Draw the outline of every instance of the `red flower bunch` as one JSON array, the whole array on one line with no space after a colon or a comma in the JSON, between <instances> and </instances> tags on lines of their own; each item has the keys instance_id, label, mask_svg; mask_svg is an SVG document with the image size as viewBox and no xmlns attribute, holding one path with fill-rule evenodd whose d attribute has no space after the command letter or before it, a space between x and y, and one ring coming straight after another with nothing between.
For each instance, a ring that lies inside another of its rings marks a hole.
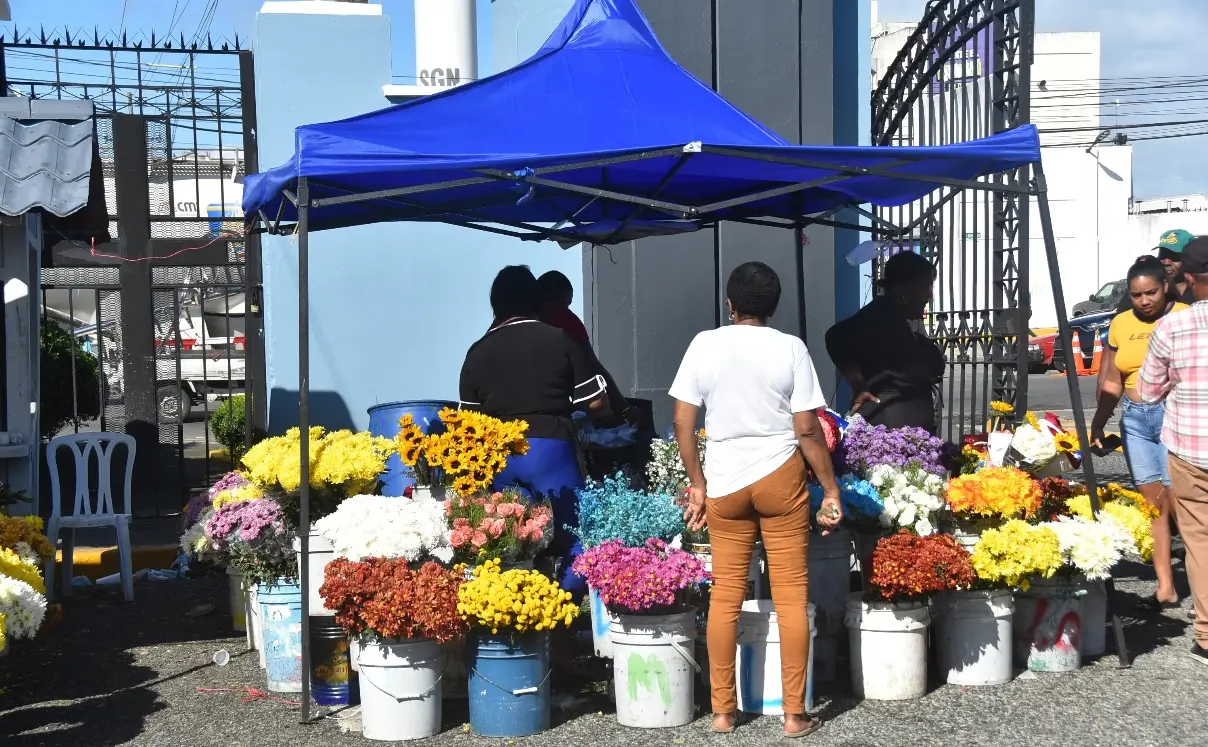
<instances>
[{"instance_id":1,"label":"red flower bunch","mask_svg":"<svg viewBox=\"0 0 1208 747\"><path fill-rule=\"evenodd\" d=\"M336 611L336 621L351 634L369 633L387 639L430 639L441 643L457 639L467 630L458 610L458 589L464 579L463 574L444 568L432 561L415 570L409 568L406 560L373 558L360 561L338 558L327 565L324 582L319 591L327 608Z\"/></svg>"},{"instance_id":2,"label":"red flower bunch","mask_svg":"<svg viewBox=\"0 0 1208 747\"><path fill-rule=\"evenodd\" d=\"M1084 486L1074 484L1062 478L1056 477L1049 477L1039 480L1039 485L1042 492L1042 498L1039 508L1032 518L1034 523L1054 521L1059 516L1071 514L1066 504L1068 500L1077 496L1087 494Z\"/></svg>"},{"instance_id":3,"label":"red flower bunch","mask_svg":"<svg viewBox=\"0 0 1208 747\"><path fill-rule=\"evenodd\" d=\"M446 501L446 512L450 521L450 543L454 548L456 561L472 564L495 558L505 562L514 562L532 559L552 538L553 511L547 503L531 503L522 492L510 489L485 496L455 496Z\"/></svg>"},{"instance_id":4,"label":"red flower bunch","mask_svg":"<svg viewBox=\"0 0 1208 747\"><path fill-rule=\"evenodd\" d=\"M898 533L880 540L873 552L870 585L879 598L889 601L906 600L945 591L971 588L977 579L970 561L970 555L951 535L935 534L923 537L903 530Z\"/></svg>"}]
</instances>

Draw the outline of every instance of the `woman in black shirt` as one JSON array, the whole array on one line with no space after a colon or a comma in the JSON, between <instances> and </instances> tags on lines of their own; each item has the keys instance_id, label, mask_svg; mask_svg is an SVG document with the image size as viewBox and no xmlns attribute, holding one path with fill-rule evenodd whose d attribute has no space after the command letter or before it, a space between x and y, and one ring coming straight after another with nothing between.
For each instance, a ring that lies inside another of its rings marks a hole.
<instances>
[{"instance_id":1,"label":"woman in black shirt","mask_svg":"<svg viewBox=\"0 0 1208 747\"><path fill-rule=\"evenodd\" d=\"M491 303L496 321L490 330L469 349L460 374L460 398L463 406L506 421L527 421L529 450L524 456L510 457L493 488L516 487L551 502L554 514L555 534L547 552L562 561L558 580L565 589L577 594L585 591L584 581L569 570L577 551L575 537L565 527L578 527L576 490L585 486L576 451L572 412L584 409L597 416L606 409L605 382L592 356L562 330L538 322L543 296L535 277L526 266L509 266L500 271L491 287Z\"/></svg>"},{"instance_id":2,"label":"woman in black shirt","mask_svg":"<svg viewBox=\"0 0 1208 747\"><path fill-rule=\"evenodd\" d=\"M921 319L931 298L937 272L932 264L914 252L901 252L886 262L880 285L884 292L852 316L828 329L825 340L828 353L854 392L852 409L870 423L895 428L907 426L919 427L935 433L937 429L933 390L942 380L944 369L943 353L934 342L911 328L910 320Z\"/></svg>"}]
</instances>

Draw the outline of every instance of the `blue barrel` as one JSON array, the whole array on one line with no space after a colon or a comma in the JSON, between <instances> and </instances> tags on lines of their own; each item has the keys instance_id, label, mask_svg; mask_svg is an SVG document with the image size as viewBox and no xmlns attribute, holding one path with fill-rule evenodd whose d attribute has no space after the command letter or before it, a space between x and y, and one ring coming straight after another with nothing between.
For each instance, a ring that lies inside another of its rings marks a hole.
<instances>
[{"instance_id":1,"label":"blue barrel","mask_svg":"<svg viewBox=\"0 0 1208 747\"><path fill-rule=\"evenodd\" d=\"M470 727L476 735L487 737L521 737L538 734L550 727L550 640L548 632L522 634L514 643L510 637L472 634L468 637L466 649L468 678Z\"/></svg>"},{"instance_id":2,"label":"blue barrel","mask_svg":"<svg viewBox=\"0 0 1208 747\"><path fill-rule=\"evenodd\" d=\"M261 609L268 690L275 692L302 692L301 590L298 584L277 584L272 586L258 585L257 598Z\"/></svg>"},{"instance_id":3,"label":"blue barrel","mask_svg":"<svg viewBox=\"0 0 1208 747\"><path fill-rule=\"evenodd\" d=\"M357 681L357 673L353 670L348 635L332 616L312 616L310 629L311 651L311 694L315 703L322 706L343 706L356 705L359 701L359 685Z\"/></svg>"},{"instance_id":4,"label":"blue barrel","mask_svg":"<svg viewBox=\"0 0 1208 747\"><path fill-rule=\"evenodd\" d=\"M393 439L399 434L399 419L405 414L411 414L415 423L421 427L425 433L440 432L444 429L438 417L439 410L446 407L456 408L459 403L433 400L416 400L378 404L368 409L369 419L369 431L372 435ZM395 497L404 495L404 490L414 484L414 478L405 467L397 454L392 454L386 462L386 471L382 477L381 495Z\"/></svg>"}]
</instances>

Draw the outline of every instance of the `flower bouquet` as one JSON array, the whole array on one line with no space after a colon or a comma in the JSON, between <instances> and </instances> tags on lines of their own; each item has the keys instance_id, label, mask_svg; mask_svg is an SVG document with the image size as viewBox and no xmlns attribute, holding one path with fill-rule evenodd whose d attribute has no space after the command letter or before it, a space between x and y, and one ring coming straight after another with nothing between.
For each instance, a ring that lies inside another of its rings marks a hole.
<instances>
[{"instance_id":1,"label":"flower bouquet","mask_svg":"<svg viewBox=\"0 0 1208 747\"><path fill-rule=\"evenodd\" d=\"M651 459L646 468L647 488L652 491L674 495L682 494L689 486L689 478L684 468L680 451L673 433L669 432L666 439L653 439L651 443ZM704 429L699 429L697 435L698 454L703 468L706 457L706 434Z\"/></svg>"},{"instance_id":2,"label":"flower bouquet","mask_svg":"<svg viewBox=\"0 0 1208 747\"><path fill-rule=\"evenodd\" d=\"M417 486L430 489L448 487L459 495L472 495L489 490L496 476L505 469L509 457L527 454L528 445L525 435L529 425L524 421L507 422L473 411L443 408L438 415L445 428L444 432L425 434L409 415L402 416L396 444L402 463L412 471Z\"/></svg>"},{"instance_id":3,"label":"flower bouquet","mask_svg":"<svg viewBox=\"0 0 1208 747\"><path fill-rule=\"evenodd\" d=\"M903 529L896 534L881 540L873 553L870 589L874 599L891 602L910 601L942 592L971 588L976 580L969 553L950 535L940 534L920 536Z\"/></svg>"},{"instance_id":4,"label":"flower bouquet","mask_svg":"<svg viewBox=\"0 0 1208 747\"><path fill-rule=\"evenodd\" d=\"M888 527L895 518L886 513L884 499L874 484L851 473L838 478L843 516L843 522L859 533L874 533ZM822 486L812 482L809 486L811 520L816 526L816 516L821 507L823 496Z\"/></svg>"},{"instance_id":5,"label":"flower bouquet","mask_svg":"<svg viewBox=\"0 0 1208 747\"><path fill-rule=\"evenodd\" d=\"M1144 500L1139 494L1113 483L1100 491L1101 497L1099 518L1110 517L1129 532L1133 541L1133 550L1145 563L1152 560L1154 545L1152 530L1152 522L1160 516L1159 510ZM1092 516L1089 496L1084 492L1068 499L1065 504L1068 514L1090 520Z\"/></svg>"},{"instance_id":6,"label":"flower bouquet","mask_svg":"<svg viewBox=\"0 0 1208 747\"><path fill-rule=\"evenodd\" d=\"M1041 508L1042 492L1039 483L1026 473L1014 467L989 467L972 474L958 476L949 481L946 494L947 504L958 524L964 524L963 529L974 532L1007 519L1031 517Z\"/></svg>"},{"instance_id":7,"label":"flower bouquet","mask_svg":"<svg viewBox=\"0 0 1208 747\"><path fill-rule=\"evenodd\" d=\"M940 477L946 476L947 471L942 458L944 441L919 428L906 428L890 429L884 426L873 426L858 416L852 418L844 432L842 444L843 459L847 466L847 471L867 478L875 466L886 465L900 468L915 467Z\"/></svg>"},{"instance_id":8,"label":"flower bouquet","mask_svg":"<svg viewBox=\"0 0 1208 747\"><path fill-rule=\"evenodd\" d=\"M54 546L44 534L44 524L42 518L35 516L26 516L20 517L0 516L0 548L14 550L21 556L35 559L39 563L53 557L56 551Z\"/></svg>"},{"instance_id":9,"label":"flower bouquet","mask_svg":"<svg viewBox=\"0 0 1208 747\"><path fill-rule=\"evenodd\" d=\"M682 534L685 528L682 509L679 500L671 494L659 492L649 493L632 487L630 480L620 472L614 477L605 479L600 483L589 483L585 488L578 490L579 528L573 530L586 550L611 540L619 540L626 546L641 547L651 538L669 541Z\"/></svg>"},{"instance_id":10,"label":"flower bouquet","mask_svg":"<svg viewBox=\"0 0 1208 747\"><path fill-rule=\"evenodd\" d=\"M207 490L193 496L185 507L183 518L184 530L180 539L180 547L186 560L184 567L188 570L193 562L210 563L215 562L217 556L213 546L205 532L205 526L216 509L215 501L218 507L263 496L262 490L254 487L238 470L225 475Z\"/></svg>"},{"instance_id":11,"label":"flower bouquet","mask_svg":"<svg viewBox=\"0 0 1208 747\"><path fill-rule=\"evenodd\" d=\"M533 504L521 491L510 489L484 496L474 497L455 496L445 501L444 511L447 516L449 542L459 563L474 564L489 559L497 559L506 564L522 563L533 560L540 551L548 545L554 534L552 527L553 513L547 502Z\"/></svg>"},{"instance_id":12,"label":"flower bouquet","mask_svg":"<svg viewBox=\"0 0 1208 747\"><path fill-rule=\"evenodd\" d=\"M870 469L868 481L878 492L882 498L884 508L879 520L882 527L909 529L921 536L934 534L937 513L943 506L942 498L944 483L942 476L912 463L904 466L878 464Z\"/></svg>"},{"instance_id":13,"label":"flower bouquet","mask_svg":"<svg viewBox=\"0 0 1208 747\"><path fill-rule=\"evenodd\" d=\"M689 553L669 546L660 539L650 539L641 547L629 547L619 540L607 541L586 551L575 560L573 567L576 573L586 578L590 587L596 591L605 605L613 612L622 615L666 615L685 611L694 595L713 580L701 560Z\"/></svg>"},{"instance_id":14,"label":"flower bouquet","mask_svg":"<svg viewBox=\"0 0 1208 747\"><path fill-rule=\"evenodd\" d=\"M1065 564L1065 575L1081 575L1092 581L1101 581L1110 577L1113 568L1126 552L1136 552L1132 533L1122 524L1109 514L1102 512L1095 520L1079 516L1059 516L1056 520L1040 525L1053 532L1057 536Z\"/></svg>"},{"instance_id":15,"label":"flower bouquet","mask_svg":"<svg viewBox=\"0 0 1208 747\"><path fill-rule=\"evenodd\" d=\"M334 513L315 522L315 532L332 544L335 557L355 561L371 558L397 559L413 564L432 559L447 564L452 561L454 553L449 541L445 508L439 502L401 497L386 497L371 495L360 495L344 499Z\"/></svg>"},{"instance_id":16,"label":"flower bouquet","mask_svg":"<svg viewBox=\"0 0 1208 747\"><path fill-rule=\"evenodd\" d=\"M9 639L26 639L34 637L41 629L47 612L47 600L45 596L45 586L37 563L28 557L23 557L9 549L1 549L0 554L0 649L5 647Z\"/></svg>"},{"instance_id":17,"label":"flower bouquet","mask_svg":"<svg viewBox=\"0 0 1208 747\"><path fill-rule=\"evenodd\" d=\"M228 503L215 510L205 524L205 533L217 556L219 562L237 570L248 584L272 585L297 579L296 557L291 547L294 531L287 524L281 506L271 498L263 497Z\"/></svg>"},{"instance_id":18,"label":"flower bouquet","mask_svg":"<svg viewBox=\"0 0 1208 747\"><path fill-rule=\"evenodd\" d=\"M1060 571L1065 562L1057 534L1045 525L1032 525L1018 519L1011 519L998 527L985 530L974 547L971 557L971 563L979 581L978 588L1003 589L1019 588L1027 590L1034 578L1051 579Z\"/></svg>"},{"instance_id":19,"label":"flower bouquet","mask_svg":"<svg viewBox=\"0 0 1208 747\"><path fill-rule=\"evenodd\" d=\"M493 559L471 569L471 578L463 583L458 592L458 611L471 628L481 634L506 635L516 638L532 632L548 632L559 626L569 627L580 611L579 606L573 603L571 594L561 589L556 582L536 570L515 569L503 571L499 560Z\"/></svg>"}]
</instances>

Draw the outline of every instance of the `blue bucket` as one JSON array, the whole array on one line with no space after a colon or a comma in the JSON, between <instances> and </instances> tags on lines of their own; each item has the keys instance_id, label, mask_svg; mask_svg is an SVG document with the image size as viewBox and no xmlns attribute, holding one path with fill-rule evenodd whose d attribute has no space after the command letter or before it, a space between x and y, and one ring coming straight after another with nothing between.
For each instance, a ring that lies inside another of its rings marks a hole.
<instances>
[{"instance_id":1,"label":"blue bucket","mask_svg":"<svg viewBox=\"0 0 1208 747\"><path fill-rule=\"evenodd\" d=\"M349 706L359 703L359 687L356 673L352 668L349 639L343 628L331 617L312 616L310 629L311 651L311 694L315 703L322 706Z\"/></svg>"},{"instance_id":2,"label":"blue bucket","mask_svg":"<svg viewBox=\"0 0 1208 747\"><path fill-rule=\"evenodd\" d=\"M277 584L272 586L258 585L257 598L261 608L268 689L274 692L302 692L301 588L296 584Z\"/></svg>"},{"instance_id":3,"label":"blue bucket","mask_svg":"<svg viewBox=\"0 0 1208 747\"><path fill-rule=\"evenodd\" d=\"M443 431L443 425L438 417L439 410L446 407L457 408L459 403L433 400L417 400L378 404L369 408L369 432L375 436L394 439L399 431L399 419L405 414L411 414L415 423L426 433ZM391 454L386 463L386 471L383 475L381 492L383 496L398 497L404 495L404 490L414 484L414 478L402 463L398 454Z\"/></svg>"},{"instance_id":4,"label":"blue bucket","mask_svg":"<svg viewBox=\"0 0 1208 747\"><path fill-rule=\"evenodd\" d=\"M524 634L514 644L510 637L473 634L468 638L466 647L468 679L470 726L475 734L486 737L521 737L538 734L550 727L550 638L547 632Z\"/></svg>"}]
</instances>

